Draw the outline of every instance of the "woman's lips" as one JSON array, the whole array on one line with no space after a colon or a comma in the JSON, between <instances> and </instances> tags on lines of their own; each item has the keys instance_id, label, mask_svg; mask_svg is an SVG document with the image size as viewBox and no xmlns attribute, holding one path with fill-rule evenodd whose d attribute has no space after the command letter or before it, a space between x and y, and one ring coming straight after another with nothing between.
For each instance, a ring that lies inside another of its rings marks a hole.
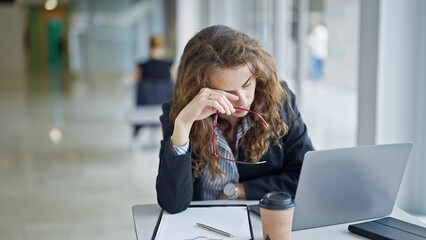
<instances>
[{"instance_id":1,"label":"woman's lips","mask_svg":"<svg viewBox=\"0 0 426 240\"><path fill-rule=\"evenodd\" d=\"M247 112L246 111L238 109L234 109L237 110L234 112L238 114L239 113ZM248 106L242 107L240 108L248 109L249 111L250 105L246 105Z\"/></svg>"}]
</instances>

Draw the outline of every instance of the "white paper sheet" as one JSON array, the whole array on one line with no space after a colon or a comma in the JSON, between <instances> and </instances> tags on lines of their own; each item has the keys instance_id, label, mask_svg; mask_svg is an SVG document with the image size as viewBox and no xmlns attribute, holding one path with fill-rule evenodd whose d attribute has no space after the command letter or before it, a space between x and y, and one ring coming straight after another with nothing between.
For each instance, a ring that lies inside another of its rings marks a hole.
<instances>
[{"instance_id":1,"label":"white paper sheet","mask_svg":"<svg viewBox=\"0 0 426 240\"><path fill-rule=\"evenodd\" d=\"M193 206L182 212L177 214L170 214L164 211L163 215L156 234L156 240L203 240L212 239L216 240L223 239L251 239L250 228L246 206L223 206L201 207ZM197 226L196 223L201 223L221 230L229 233L235 236L235 238L230 238L211 231L208 231Z\"/></svg>"}]
</instances>

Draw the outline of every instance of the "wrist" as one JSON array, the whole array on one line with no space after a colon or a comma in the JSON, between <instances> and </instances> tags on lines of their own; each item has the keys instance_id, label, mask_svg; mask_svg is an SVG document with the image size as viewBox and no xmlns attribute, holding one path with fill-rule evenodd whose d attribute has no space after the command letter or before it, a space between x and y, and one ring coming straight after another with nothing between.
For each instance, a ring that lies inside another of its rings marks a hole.
<instances>
[{"instance_id":1,"label":"wrist","mask_svg":"<svg viewBox=\"0 0 426 240\"><path fill-rule=\"evenodd\" d=\"M224 186L223 193L223 194L227 196L228 199L233 200L238 199L238 189L236 184L231 182L232 183L228 183Z\"/></svg>"},{"instance_id":2,"label":"wrist","mask_svg":"<svg viewBox=\"0 0 426 240\"><path fill-rule=\"evenodd\" d=\"M244 200L246 199L246 195L245 188L243 183L237 183L236 185L238 197L240 199L244 199Z\"/></svg>"},{"instance_id":3,"label":"wrist","mask_svg":"<svg viewBox=\"0 0 426 240\"><path fill-rule=\"evenodd\" d=\"M244 185L241 183L229 183L225 185L223 192L224 195L228 197L228 199L234 200L235 199L246 199L246 195Z\"/></svg>"},{"instance_id":4,"label":"wrist","mask_svg":"<svg viewBox=\"0 0 426 240\"><path fill-rule=\"evenodd\" d=\"M194 122L195 121L188 121L182 118L181 114L179 114L176 118L174 124L175 124L175 128L178 127L185 131L189 133L191 129Z\"/></svg>"},{"instance_id":5,"label":"wrist","mask_svg":"<svg viewBox=\"0 0 426 240\"><path fill-rule=\"evenodd\" d=\"M172 138L172 142L173 146L175 146L180 147L185 145L188 141L190 132L192 125L192 123L188 123L184 121L180 120L179 115L175 120L174 125L174 129Z\"/></svg>"}]
</instances>

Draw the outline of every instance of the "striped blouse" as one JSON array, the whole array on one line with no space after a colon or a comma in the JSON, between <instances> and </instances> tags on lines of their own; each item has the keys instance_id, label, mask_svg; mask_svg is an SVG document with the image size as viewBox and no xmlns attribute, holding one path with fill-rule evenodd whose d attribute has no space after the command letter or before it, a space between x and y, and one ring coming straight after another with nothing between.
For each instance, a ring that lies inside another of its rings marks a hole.
<instances>
[{"instance_id":1,"label":"striped blouse","mask_svg":"<svg viewBox=\"0 0 426 240\"><path fill-rule=\"evenodd\" d=\"M224 177L223 182L220 176L216 176L214 180L211 174L207 165L204 172L202 176L203 193L202 194L204 200L215 200L219 198L223 191L224 186L228 183L232 182L234 183L238 183L239 175L237 167L235 162L219 159L219 169L224 173ZM216 128L217 140L219 152L219 155L225 158L236 160L229 145L222 131L218 128ZM240 140L244 133L248 131L250 127L249 118L244 118L242 124L239 126L236 138L236 147L238 150L238 145ZM181 147L173 146L173 152L177 155L182 155L188 152L189 146L189 139L187 144Z\"/></svg>"}]
</instances>

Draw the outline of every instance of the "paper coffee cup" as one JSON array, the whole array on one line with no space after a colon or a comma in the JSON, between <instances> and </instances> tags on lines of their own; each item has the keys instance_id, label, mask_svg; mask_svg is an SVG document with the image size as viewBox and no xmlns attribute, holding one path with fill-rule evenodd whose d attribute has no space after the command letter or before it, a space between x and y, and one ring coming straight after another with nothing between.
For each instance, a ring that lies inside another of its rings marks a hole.
<instances>
[{"instance_id":1,"label":"paper coffee cup","mask_svg":"<svg viewBox=\"0 0 426 240\"><path fill-rule=\"evenodd\" d=\"M263 230L263 239L268 240L289 240L292 227L293 214L295 205L289 194L284 192L272 192L267 194L261 199L259 203L261 214L261 218Z\"/></svg>"}]
</instances>

